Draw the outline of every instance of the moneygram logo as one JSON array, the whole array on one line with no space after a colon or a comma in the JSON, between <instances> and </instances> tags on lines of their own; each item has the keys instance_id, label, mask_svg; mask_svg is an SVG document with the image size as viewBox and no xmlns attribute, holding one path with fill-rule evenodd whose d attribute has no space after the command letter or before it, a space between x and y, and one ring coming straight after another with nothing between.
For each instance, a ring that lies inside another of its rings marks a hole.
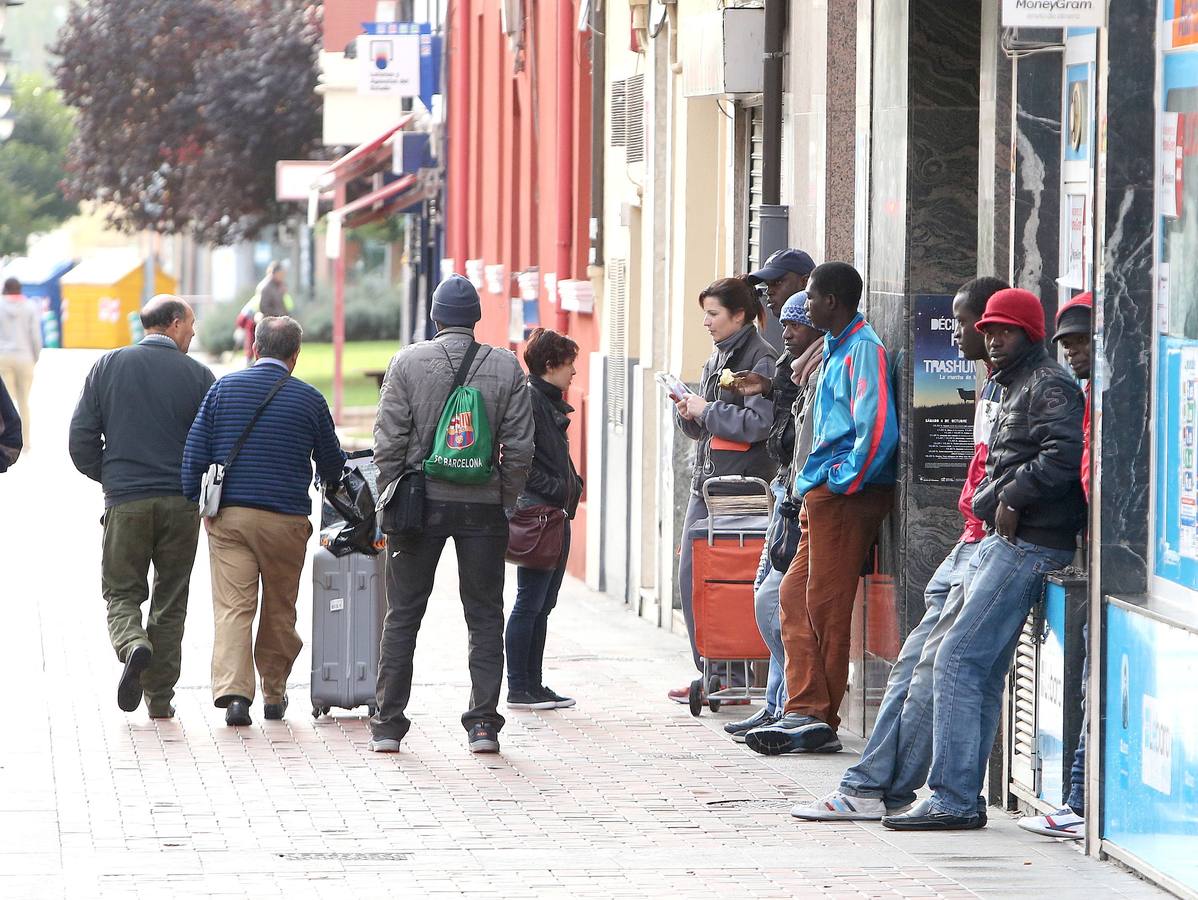
<instances>
[{"instance_id":1,"label":"moneygram logo","mask_svg":"<svg viewBox=\"0 0 1198 900\"><path fill-rule=\"evenodd\" d=\"M1089 11L1094 8L1094 0L1015 0L1014 6L1017 10L1035 12L1041 11L1046 12Z\"/></svg>"}]
</instances>

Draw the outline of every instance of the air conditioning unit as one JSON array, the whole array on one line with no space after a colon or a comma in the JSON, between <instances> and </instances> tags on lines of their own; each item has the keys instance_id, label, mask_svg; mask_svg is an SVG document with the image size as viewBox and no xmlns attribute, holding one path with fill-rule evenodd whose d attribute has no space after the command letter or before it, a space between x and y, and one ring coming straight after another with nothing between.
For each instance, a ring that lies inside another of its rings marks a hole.
<instances>
[{"instance_id":1,"label":"air conditioning unit","mask_svg":"<svg viewBox=\"0 0 1198 900\"><path fill-rule=\"evenodd\" d=\"M757 94L763 92L763 68L765 13L762 7L729 7L700 17L694 28L689 25L683 33L682 63L684 97Z\"/></svg>"}]
</instances>

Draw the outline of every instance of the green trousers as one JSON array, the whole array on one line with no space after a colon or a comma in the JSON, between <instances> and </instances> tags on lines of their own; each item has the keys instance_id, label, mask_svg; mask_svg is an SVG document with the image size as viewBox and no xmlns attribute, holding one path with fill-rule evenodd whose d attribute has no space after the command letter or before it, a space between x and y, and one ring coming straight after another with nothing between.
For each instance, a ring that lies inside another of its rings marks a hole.
<instances>
[{"instance_id":1,"label":"green trousers","mask_svg":"<svg viewBox=\"0 0 1198 900\"><path fill-rule=\"evenodd\" d=\"M197 548L199 525L197 505L181 496L162 496L119 504L106 510L103 520L102 590L107 606L107 619L111 644L122 663L135 645L151 647L153 660L141 679L147 706L160 708L170 703L180 674L182 641L187 608L189 583ZM151 562L155 572L152 596L147 578ZM143 625L142 606L149 599L148 617Z\"/></svg>"}]
</instances>

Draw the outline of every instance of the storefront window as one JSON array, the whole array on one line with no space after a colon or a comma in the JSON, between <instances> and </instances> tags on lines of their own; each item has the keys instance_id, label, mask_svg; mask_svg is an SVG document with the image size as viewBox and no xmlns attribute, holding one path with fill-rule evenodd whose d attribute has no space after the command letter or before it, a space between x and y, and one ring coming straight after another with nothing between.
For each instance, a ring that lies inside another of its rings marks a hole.
<instances>
[{"instance_id":1,"label":"storefront window","mask_svg":"<svg viewBox=\"0 0 1198 900\"><path fill-rule=\"evenodd\" d=\"M1162 53L1157 176L1158 237L1156 326L1157 330L1156 488L1155 507L1155 571L1158 577L1191 590L1198 590L1198 263L1198 119L1198 11L1184 7L1175 14L1173 2L1164 2L1161 45Z\"/></svg>"}]
</instances>

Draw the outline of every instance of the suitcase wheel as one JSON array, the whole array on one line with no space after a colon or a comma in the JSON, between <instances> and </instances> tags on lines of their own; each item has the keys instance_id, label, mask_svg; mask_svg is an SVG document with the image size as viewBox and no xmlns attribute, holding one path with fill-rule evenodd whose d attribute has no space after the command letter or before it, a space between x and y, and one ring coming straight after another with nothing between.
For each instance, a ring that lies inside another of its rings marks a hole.
<instances>
[{"instance_id":1,"label":"suitcase wheel","mask_svg":"<svg viewBox=\"0 0 1198 900\"><path fill-rule=\"evenodd\" d=\"M708 695L714 694L721 689L721 684L718 676L712 676L708 685ZM709 709L714 713L718 712L721 706L721 701L714 699L709 699L707 702Z\"/></svg>"},{"instance_id":2,"label":"suitcase wheel","mask_svg":"<svg viewBox=\"0 0 1198 900\"><path fill-rule=\"evenodd\" d=\"M696 679L691 683L688 697L689 703L689 708L692 716L697 717L701 714L704 699L701 679Z\"/></svg>"},{"instance_id":3,"label":"suitcase wheel","mask_svg":"<svg viewBox=\"0 0 1198 900\"><path fill-rule=\"evenodd\" d=\"M367 707L367 713L370 718L373 718L377 713L377 706L371 705Z\"/></svg>"},{"instance_id":4,"label":"suitcase wheel","mask_svg":"<svg viewBox=\"0 0 1198 900\"><path fill-rule=\"evenodd\" d=\"M330 713L330 707L313 706L312 711L312 715L314 719L319 719L323 715Z\"/></svg>"}]
</instances>

